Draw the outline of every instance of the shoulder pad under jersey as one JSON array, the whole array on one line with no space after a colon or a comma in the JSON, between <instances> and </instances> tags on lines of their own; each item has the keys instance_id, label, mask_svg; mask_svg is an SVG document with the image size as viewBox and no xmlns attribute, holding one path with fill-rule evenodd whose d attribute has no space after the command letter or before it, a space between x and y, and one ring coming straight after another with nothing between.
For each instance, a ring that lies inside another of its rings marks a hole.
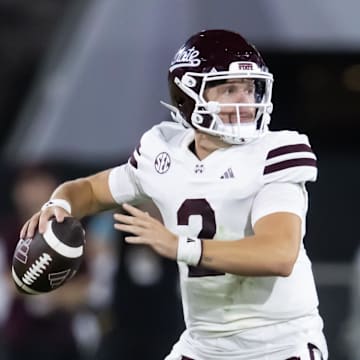
<instances>
[{"instance_id":1,"label":"shoulder pad under jersey","mask_svg":"<svg viewBox=\"0 0 360 360\"><path fill-rule=\"evenodd\" d=\"M135 149L128 161L129 164L136 169L138 168L138 163L142 155L161 152L165 144L165 147L172 143L177 143L179 138L183 137L186 131L183 126L174 122L164 121L159 124L154 126L142 135L139 145Z\"/></svg>"},{"instance_id":2,"label":"shoulder pad under jersey","mask_svg":"<svg viewBox=\"0 0 360 360\"><path fill-rule=\"evenodd\" d=\"M316 157L312 150L307 136L294 131L279 131L277 132L271 132L266 136L267 140L267 152L263 172L264 179L265 183L276 182L288 182L299 183L309 181L316 181L317 175L317 162Z\"/></svg>"}]
</instances>

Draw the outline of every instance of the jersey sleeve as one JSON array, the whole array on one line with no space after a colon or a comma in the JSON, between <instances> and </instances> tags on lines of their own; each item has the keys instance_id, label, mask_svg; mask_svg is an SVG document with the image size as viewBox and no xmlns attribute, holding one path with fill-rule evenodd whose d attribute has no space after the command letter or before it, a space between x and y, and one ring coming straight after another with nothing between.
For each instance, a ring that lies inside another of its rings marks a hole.
<instances>
[{"instance_id":1,"label":"jersey sleeve","mask_svg":"<svg viewBox=\"0 0 360 360\"><path fill-rule=\"evenodd\" d=\"M261 218L267 215L277 212L289 212L298 215L303 220L305 219L307 208L307 193L304 184L288 183L271 183L264 186L256 196L253 203L251 215L251 219L252 227Z\"/></svg>"},{"instance_id":2,"label":"jersey sleeve","mask_svg":"<svg viewBox=\"0 0 360 360\"><path fill-rule=\"evenodd\" d=\"M317 175L317 159L309 143L307 136L296 132L285 132L280 134L271 144L268 150L263 171L264 183L280 182L303 183L309 181L316 181Z\"/></svg>"},{"instance_id":3,"label":"jersey sleeve","mask_svg":"<svg viewBox=\"0 0 360 360\"><path fill-rule=\"evenodd\" d=\"M141 152L140 154L141 142L146 134L144 134L141 139L140 143L135 149L129 158L126 164L121 165L116 167L111 170L109 178L109 187L112 195L116 202L120 204L120 203L129 202L135 203L140 200L144 197L143 192L140 185L139 176L139 172L138 168L141 161Z\"/></svg>"},{"instance_id":4,"label":"jersey sleeve","mask_svg":"<svg viewBox=\"0 0 360 360\"><path fill-rule=\"evenodd\" d=\"M109 185L111 193L116 202L119 203L127 202L136 203L140 202L147 198L141 185L145 175L147 167L145 158L148 158L149 149L151 149L151 145L154 141L154 129L152 129L143 134L139 144L135 149L129 158L127 163L114 168L111 170L109 178Z\"/></svg>"},{"instance_id":5,"label":"jersey sleeve","mask_svg":"<svg viewBox=\"0 0 360 360\"><path fill-rule=\"evenodd\" d=\"M137 183L135 174L133 172L132 166L128 163L121 165L114 168L110 171L109 180L109 185L110 191L115 201L120 204L125 202L129 202L133 203L141 200L143 196L141 192Z\"/></svg>"}]
</instances>

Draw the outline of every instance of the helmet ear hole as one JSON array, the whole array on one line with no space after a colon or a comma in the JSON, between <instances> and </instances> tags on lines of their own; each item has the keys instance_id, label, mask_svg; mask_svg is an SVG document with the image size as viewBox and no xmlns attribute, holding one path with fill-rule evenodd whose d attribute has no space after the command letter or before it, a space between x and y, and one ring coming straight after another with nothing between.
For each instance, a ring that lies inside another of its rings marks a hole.
<instances>
[{"instance_id":1,"label":"helmet ear hole","mask_svg":"<svg viewBox=\"0 0 360 360\"><path fill-rule=\"evenodd\" d=\"M191 88L195 87L197 83L195 79L191 76L189 74L185 74L182 78L181 81L184 85Z\"/></svg>"},{"instance_id":2,"label":"helmet ear hole","mask_svg":"<svg viewBox=\"0 0 360 360\"><path fill-rule=\"evenodd\" d=\"M192 123L195 124L201 125L203 122L203 117L199 114L194 112L193 114L192 112L191 119Z\"/></svg>"}]
</instances>

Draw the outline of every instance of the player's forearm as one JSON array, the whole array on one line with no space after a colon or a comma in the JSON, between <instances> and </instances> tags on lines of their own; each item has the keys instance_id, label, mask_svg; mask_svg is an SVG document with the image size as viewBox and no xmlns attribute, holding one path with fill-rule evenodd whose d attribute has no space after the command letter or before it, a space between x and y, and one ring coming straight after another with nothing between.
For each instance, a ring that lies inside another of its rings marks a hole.
<instances>
[{"instance_id":1,"label":"player's forearm","mask_svg":"<svg viewBox=\"0 0 360 360\"><path fill-rule=\"evenodd\" d=\"M255 235L241 240L231 241L203 240L203 253L201 262L201 266L206 267L223 272L247 276L286 276L290 275L297 257L298 251L298 246L294 246L291 241L278 241L264 235Z\"/></svg>"},{"instance_id":2,"label":"player's forearm","mask_svg":"<svg viewBox=\"0 0 360 360\"><path fill-rule=\"evenodd\" d=\"M101 211L106 209L108 206L100 201L95 195L90 181L86 178L79 178L79 179L68 181L60 185L52 194L51 198L57 198L67 200L71 205L72 212L72 216L80 219L85 216L94 214Z\"/></svg>"}]
</instances>

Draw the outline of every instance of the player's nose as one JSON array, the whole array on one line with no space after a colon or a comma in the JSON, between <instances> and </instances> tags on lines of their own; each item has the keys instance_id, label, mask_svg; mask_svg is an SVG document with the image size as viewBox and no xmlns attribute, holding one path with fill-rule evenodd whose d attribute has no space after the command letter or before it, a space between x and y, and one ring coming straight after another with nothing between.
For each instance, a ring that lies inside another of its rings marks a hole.
<instances>
[{"instance_id":1,"label":"player's nose","mask_svg":"<svg viewBox=\"0 0 360 360\"><path fill-rule=\"evenodd\" d=\"M248 92L244 89L239 88L239 89L236 90L233 95L233 99L235 103L248 103L249 101L249 96Z\"/></svg>"}]
</instances>

